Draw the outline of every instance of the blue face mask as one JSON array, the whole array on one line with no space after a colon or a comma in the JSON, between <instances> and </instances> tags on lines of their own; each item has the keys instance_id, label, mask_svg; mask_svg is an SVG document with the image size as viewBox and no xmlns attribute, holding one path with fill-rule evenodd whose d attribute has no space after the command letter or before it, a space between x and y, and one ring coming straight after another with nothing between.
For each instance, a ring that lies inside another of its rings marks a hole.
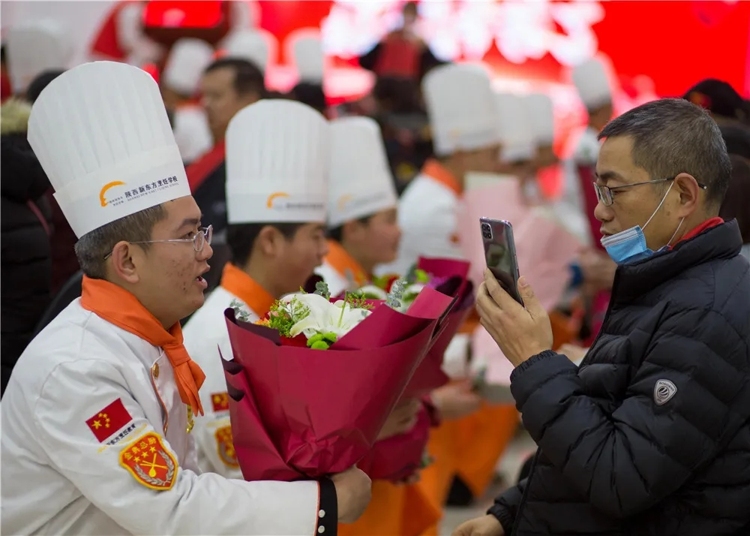
<instances>
[{"instance_id":1,"label":"blue face mask","mask_svg":"<svg viewBox=\"0 0 750 536\"><path fill-rule=\"evenodd\" d=\"M601 243L604 247L611 258L619 265L634 263L645 258L652 256L655 252L648 247L643 230L644 230L662 206L674 183L671 183L667 191L659 204L643 227L637 225L613 235L601 238ZM680 228L685 218L683 218L667 244L657 251L661 251L669 247Z\"/></svg>"}]
</instances>

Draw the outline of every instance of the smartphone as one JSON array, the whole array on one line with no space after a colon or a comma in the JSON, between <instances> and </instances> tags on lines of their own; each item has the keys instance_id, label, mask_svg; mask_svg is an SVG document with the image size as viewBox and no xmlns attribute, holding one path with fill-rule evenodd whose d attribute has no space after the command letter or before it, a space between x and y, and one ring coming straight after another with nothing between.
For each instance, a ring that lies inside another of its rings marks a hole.
<instances>
[{"instance_id":1,"label":"smartphone","mask_svg":"<svg viewBox=\"0 0 750 536\"><path fill-rule=\"evenodd\" d=\"M504 289L519 303L523 306L523 302L517 290L518 280L520 276L517 259L512 227L509 221L486 218L480 218L480 222L486 265Z\"/></svg>"}]
</instances>

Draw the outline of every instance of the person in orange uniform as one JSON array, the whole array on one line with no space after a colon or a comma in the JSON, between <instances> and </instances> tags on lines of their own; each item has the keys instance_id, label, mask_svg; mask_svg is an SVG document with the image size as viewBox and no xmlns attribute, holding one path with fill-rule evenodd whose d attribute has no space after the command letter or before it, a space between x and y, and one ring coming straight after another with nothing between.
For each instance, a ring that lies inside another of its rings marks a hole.
<instances>
[{"instance_id":1,"label":"person in orange uniform","mask_svg":"<svg viewBox=\"0 0 750 536\"><path fill-rule=\"evenodd\" d=\"M393 179L390 172L380 129L374 120L362 117L349 117L331 121L332 146L328 198L329 252L317 273L323 277L333 295L361 287L371 281L375 265L395 260L401 233L397 219L398 200ZM428 530L434 531L441 517L441 509L430 501L421 485L417 483L394 483L387 480L375 480L373 484L372 501L362 517L355 524L339 526L339 534L346 536L376 536L385 535L418 536ZM403 401L398 410L402 419L390 418L392 429L381 432L380 438L409 432L415 423L417 411L428 411L419 400Z\"/></svg>"},{"instance_id":2,"label":"person in orange uniform","mask_svg":"<svg viewBox=\"0 0 750 536\"><path fill-rule=\"evenodd\" d=\"M417 260L418 256L464 258L458 236L458 215L465 175L470 172L497 172L501 147L497 106L487 71L480 66L451 64L434 68L424 77L422 88L430 122L436 158L428 160L420 174L410 184L402 195L399 205L399 223L403 233L396 262L380 268L378 273L405 273ZM435 505L440 508L445 504L454 477L458 477L474 498L482 495L493 476L496 462L510 440L518 422L517 411L511 406L492 406L480 403L466 378L432 392L432 398L439 410L443 423L432 431L428 448L436 462L423 471L421 482ZM467 323L446 352L446 361L454 361L453 353L467 354L469 334L479 325L475 315Z\"/></svg>"}]
</instances>

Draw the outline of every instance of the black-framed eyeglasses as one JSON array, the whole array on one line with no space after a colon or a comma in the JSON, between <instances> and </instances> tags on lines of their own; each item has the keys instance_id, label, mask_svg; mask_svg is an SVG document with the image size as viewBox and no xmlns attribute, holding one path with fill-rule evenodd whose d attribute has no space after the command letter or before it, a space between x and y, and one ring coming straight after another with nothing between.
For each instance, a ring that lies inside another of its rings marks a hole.
<instances>
[{"instance_id":1,"label":"black-framed eyeglasses","mask_svg":"<svg viewBox=\"0 0 750 536\"><path fill-rule=\"evenodd\" d=\"M614 192L641 185L671 181L675 180L677 176L669 178L658 179L613 187L610 187L593 182L593 185L596 192L598 201L607 206L611 206L614 201ZM703 190L707 190L707 185L697 182L698 186Z\"/></svg>"},{"instance_id":2,"label":"black-framed eyeglasses","mask_svg":"<svg viewBox=\"0 0 750 536\"><path fill-rule=\"evenodd\" d=\"M198 231L192 238L170 239L164 239L154 240L129 242L133 244L170 243L187 243L192 242L195 253L202 251L206 244L211 244L213 232L213 228L211 224L207 227L201 227ZM111 252L104 257L104 261L111 256L113 252Z\"/></svg>"}]
</instances>

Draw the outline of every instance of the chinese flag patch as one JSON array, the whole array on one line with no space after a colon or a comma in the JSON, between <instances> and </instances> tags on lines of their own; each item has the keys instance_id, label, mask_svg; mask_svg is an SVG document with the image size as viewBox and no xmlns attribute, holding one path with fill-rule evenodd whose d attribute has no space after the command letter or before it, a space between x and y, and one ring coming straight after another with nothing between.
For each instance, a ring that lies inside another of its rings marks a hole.
<instances>
[{"instance_id":1,"label":"chinese flag patch","mask_svg":"<svg viewBox=\"0 0 750 536\"><path fill-rule=\"evenodd\" d=\"M134 441L120 452L120 465L126 469L139 483L153 490L162 491L171 489L176 479L178 464L173 454L165 448L161 437L154 432L148 432Z\"/></svg>"},{"instance_id":2,"label":"chinese flag patch","mask_svg":"<svg viewBox=\"0 0 750 536\"><path fill-rule=\"evenodd\" d=\"M225 392L221 393L212 393L211 398L214 413L216 413L229 410L229 401L228 394Z\"/></svg>"},{"instance_id":3,"label":"chinese flag patch","mask_svg":"<svg viewBox=\"0 0 750 536\"><path fill-rule=\"evenodd\" d=\"M118 399L107 406L86 421L86 423L94 435L100 443L106 440L119 430L128 424L133 420L131 415L127 411L122 403L121 399Z\"/></svg>"},{"instance_id":4,"label":"chinese flag patch","mask_svg":"<svg viewBox=\"0 0 750 536\"><path fill-rule=\"evenodd\" d=\"M215 432L215 436L217 443L218 454L223 463L229 467L238 468L239 465L233 443L231 424L220 428Z\"/></svg>"}]
</instances>

